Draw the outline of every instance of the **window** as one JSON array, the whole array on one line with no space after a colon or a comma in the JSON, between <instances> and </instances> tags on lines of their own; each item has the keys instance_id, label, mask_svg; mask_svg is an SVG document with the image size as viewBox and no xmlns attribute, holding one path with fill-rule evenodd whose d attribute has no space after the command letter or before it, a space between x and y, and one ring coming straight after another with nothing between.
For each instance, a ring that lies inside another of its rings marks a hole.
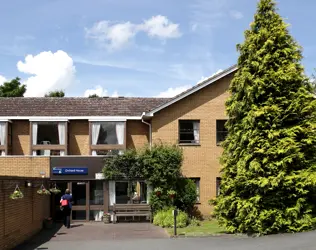
<instances>
[{"instance_id":1,"label":"window","mask_svg":"<svg viewBox=\"0 0 316 250\"><path fill-rule=\"evenodd\" d=\"M200 178L191 178L194 182L196 186L197 198L197 199L196 203L200 203Z\"/></svg>"},{"instance_id":2,"label":"window","mask_svg":"<svg viewBox=\"0 0 316 250\"><path fill-rule=\"evenodd\" d=\"M91 125L91 145L92 155L114 155L121 154L125 147L125 122L93 122Z\"/></svg>"},{"instance_id":3,"label":"window","mask_svg":"<svg viewBox=\"0 0 316 250\"><path fill-rule=\"evenodd\" d=\"M104 203L104 196L103 185L103 181L99 181L98 179L97 181L93 180L95 181L90 181L90 205L103 205Z\"/></svg>"},{"instance_id":4,"label":"window","mask_svg":"<svg viewBox=\"0 0 316 250\"><path fill-rule=\"evenodd\" d=\"M12 124L10 123L8 123L8 146L11 147L12 145Z\"/></svg>"},{"instance_id":5,"label":"window","mask_svg":"<svg viewBox=\"0 0 316 250\"><path fill-rule=\"evenodd\" d=\"M216 140L217 144L219 144L224 141L228 133L227 129L225 127L225 122L226 124L227 120L217 120L216 123Z\"/></svg>"},{"instance_id":6,"label":"window","mask_svg":"<svg viewBox=\"0 0 316 250\"><path fill-rule=\"evenodd\" d=\"M182 144L199 144L200 142L200 121L194 120L179 120L179 143Z\"/></svg>"},{"instance_id":7,"label":"window","mask_svg":"<svg viewBox=\"0 0 316 250\"><path fill-rule=\"evenodd\" d=\"M64 151L56 150L47 150L43 149L45 150L37 150L35 151L37 156L59 156L63 154L64 153L60 153Z\"/></svg>"},{"instance_id":8,"label":"window","mask_svg":"<svg viewBox=\"0 0 316 250\"><path fill-rule=\"evenodd\" d=\"M65 140L66 136L65 131L65 122L41 122L39 123L33 123L32 125L33 139L33 145L47 145L51 144L56 145L65 145Z\"/></svg>"},{"instance_id":9,"label":"window","mask_svg":"<svg viewBox=\"0 0 316 250\"><path fill-rule=\"evenodd\" d=\"M97 156L98 155L102 155L111 156L118 155L123 153L123 150L110 149L108 150L104 149L106 150L95 150Z\"/></svg>"},{"instance_id":10,"label":"window","mask_svg":"<svg viewBox=\"0 0 316 250\"><path fill-rule=\"evenodd\" d=\"M0 156L5 156L5 149L7 141L7 137L6 130L7 123L5 122L0 122Z\"/></svg>"},{"instance_id":11,"label":"window","mask_svg":"<svg viewBox=\"0 0 316 250\"><path fill-rule=\"evenodd\" d=\"M116 181L115 184L115 199L117 204L146 204L147 202L147 184L143 181L134 181L130 182L124 181Z\"/></svg>"},{"instance_id":12,"label":"window","mask_svg":"<svg viewBox=\"0 0 316 250\"><path fill-rule=\"evenodd\" d=\"M221 178L220 177L216 177L216 197L219 196L220 192Z\"/></svg>"},{"instance_id":13,"label":"window","mask_svg":"<svg viewBox=\"0 0 316 250\"><path fill-rule=\"evenodd\" d=\"M66 140L67 136L67 122L32 122L32 156L41 155L49 156L52 155L58 155L63 156L66 154L67 150Z\"/></svg>"},{"instance_id":14,"label":"window","mask_svg":"<svg viewBox=\"0 0 316 250\"><path fill-rule=\"evenodd\" d=\"M116 144L123 145L125 140L125 122L98 122L92 124L92 145L102 145L107 144L114 145Z\"/></svg>"}]
</instances>

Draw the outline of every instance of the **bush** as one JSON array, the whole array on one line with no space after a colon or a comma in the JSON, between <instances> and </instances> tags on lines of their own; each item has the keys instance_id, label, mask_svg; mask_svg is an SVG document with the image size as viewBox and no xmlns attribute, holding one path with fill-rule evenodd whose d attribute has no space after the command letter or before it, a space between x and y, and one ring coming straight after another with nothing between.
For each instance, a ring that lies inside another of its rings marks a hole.
<instances>
[{"instance_id":1,"label":"bush","mask_svg":"<svg viewBox=\"0 0 316 250\"><path fill-rule=\"evenodd\" d=\"M176 185L176 189L177 194L175 198L175 206L181 210L186 212L190 215L192 215L193 210L194 210L197 199L197 192L195 183L190 179L182 178L181 178L177 181Z\"/></svg>"},{"instance_id":2,"label":"bush","mask_svg":"<svg viewBox=\"0 0 316 250\"><path fill-rule=\"evenodd\" d=\"M162 192L158 197L154 191L150 197L150 204L154 212L162 210L166 207L175 206L181 210L186 212L191 215L197 198L197 194L195 185L193 181L182 177L181 171L181 167L183 160L183 153L181 148L177 145L159 144L155 144L151 148L147 147L139 151L133 150L128 150L122 155L120 155L107 159L103 171L104 177L108 180L114 180L116 179L123 180L144 179L154 188ZM168 190L170 194L175 194L173 200L168 194Z\"/></svg>"},{"instance_id":3,"label":"bush","mask_svg":"<svg viewBox=\"0 0 316 250\"><path fill-rule=\"evenodd\" d=\"M192 217L194 218L191 218L189 223L191 227L192 226L200 226L201 224L200 220L196 219L198 218Z\"/></svg>"},{"instance_id":4,"label":"bush","mask_svg":"<svg viewBox=\"0 0 316 250\"><path fill-rule=\"evenodd\" d=\"M153 221L154 225L159 226L166 228L170 228L174 226L174 218L172 212L173 208L169 208L167 209L161 210L156 213ZM178 211L177 222L177 227L180 228L186 227L188 224L189 219L187 214L186 213L182 211Z\"/></svg>"},{"instance_id":5,"label":"bush","mask_svg":"<svg viewBox=\"0 0 316 250\"><path fill-rule=\"evenodd\" d=\"M150 200L150 204L152 209L154 213L158 212L162 210L166 210L168 207L172 206L172 201L169 197L168 195L164 194L164 193L159 196L158 197L154 191L151 195Z\"/></svg>"}]
</instances>

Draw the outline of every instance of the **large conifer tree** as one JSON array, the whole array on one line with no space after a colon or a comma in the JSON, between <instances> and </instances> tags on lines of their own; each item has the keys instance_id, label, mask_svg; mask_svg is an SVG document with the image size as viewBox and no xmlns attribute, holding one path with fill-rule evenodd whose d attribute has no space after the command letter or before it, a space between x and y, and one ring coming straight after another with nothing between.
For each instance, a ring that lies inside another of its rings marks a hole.
<instances>
[{"instance_id":1,"label":"large conifer tree","mask_svg":"<svg viewBox=\"0 0 316 250\"><path fill-rule=\"evenodd\" d=\"M272 0L261 0L258 4L257 11L249 30L245 31L245 42L236 46L240 54L238 61L238 71L235 75L230 87L231 96L226 103L226 108L229 118L227 124L228 134L227 138L223 144L224 150L221 161L223 166L222 173L221 193L215 201L215 214L220 222L230 233L254 233L265 234L281 232L294 232L308 230L315 227L315 206L316 202L315 189L315 174L316 140L315 119L316 103L312 93L312 87L304 74L304 70L300 62L302 58L301 49L288 32L287 26L280 16L276 11L276 3Z\"/></svg>"}]
</instances>

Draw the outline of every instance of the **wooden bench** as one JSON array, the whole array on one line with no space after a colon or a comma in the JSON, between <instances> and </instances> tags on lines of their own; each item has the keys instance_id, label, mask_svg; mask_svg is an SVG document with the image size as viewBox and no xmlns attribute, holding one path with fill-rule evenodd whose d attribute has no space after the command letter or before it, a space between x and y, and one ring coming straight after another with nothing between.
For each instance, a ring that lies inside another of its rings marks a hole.
<instances>
[{"instance_id":1,"label":"wooden bench","mask_svg":"<svg viewBox=\"0 0 316 250\"><path fill-rule=\"evenodd\" d=\"M139 217L143 217L144 216L149 217L150 222L152 222L152 213L151 208L149 204L113 204L113 215L114 213L113 223L116 223L117 219L117 217L133 217L133 221L135 216Z\"/></svg>"}]
</instances>

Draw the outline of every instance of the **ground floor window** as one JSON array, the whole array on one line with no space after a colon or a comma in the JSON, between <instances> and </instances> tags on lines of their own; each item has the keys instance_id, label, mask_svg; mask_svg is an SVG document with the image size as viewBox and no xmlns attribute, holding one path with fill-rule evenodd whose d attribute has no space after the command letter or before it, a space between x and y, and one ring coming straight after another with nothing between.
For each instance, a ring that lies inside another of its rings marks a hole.
<instances>
[{"instance_id":1,"label":"ground floor window","mask_svg":"<svg viewBox=\"0 0 316 250\"><path fill-rule=\"evenodd\" d=\"M90 181L90 205L103 205L104 203L104 194L103 185L103 181Z\"/></svg>"},{"instance_id":2,"label":"ground floor window","mask_svg":"<svg viewBox=\"0 0 316 250\"><path fill-rule=\"evenodd\" d=\"M220 192L221 178L222 177L216 177L216 196L219 196Z\"/></svg>"},{"instance_id":3,"label":"ground floor window","mask_svg":"<svg viewBox=\"0 0 316 250\"><path fill-rule=\"evenodd\" d=\"M149 194L147 193L151 190L147 186L146 182L144 181L110 181L109 186L109 193L110 205L117 204L136 204L147 203Z\"/></svg>"},{"instance_id":4,"label":"ground floor window","mask_svg":"<svg viewBox=\"0 0 316 250\"><path fill-rule=\"evenodd\" d=\"M200 203L200 178L189 178L194 182L196 186L197 200L197 201L195 202Z\"/></svg>"}]
</instances>

